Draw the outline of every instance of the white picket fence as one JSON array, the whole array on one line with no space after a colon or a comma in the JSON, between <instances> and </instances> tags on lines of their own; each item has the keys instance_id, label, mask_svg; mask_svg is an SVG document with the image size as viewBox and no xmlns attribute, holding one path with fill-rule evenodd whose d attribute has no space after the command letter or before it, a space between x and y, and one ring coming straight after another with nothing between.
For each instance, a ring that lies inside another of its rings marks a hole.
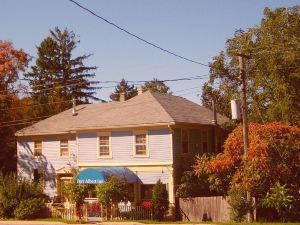
<instances>
[{"instance_id":1,"label":"white picket fence","mask_svg":"<svg viewBox=\"0 0 300 225\"><path fill-rule=\"evenodd\" d=\"M76 209L74 204L71 204L67 203L63 204L47 203L46 205L49 211L51 217L60 218L62 218L68 220L78 220L77 216L76 215ZM83 214L82 219L83 221L87 221L88 220L87 211L87 206L86 204L82 206L82 210Z\"/></svg>"}]
</instances>

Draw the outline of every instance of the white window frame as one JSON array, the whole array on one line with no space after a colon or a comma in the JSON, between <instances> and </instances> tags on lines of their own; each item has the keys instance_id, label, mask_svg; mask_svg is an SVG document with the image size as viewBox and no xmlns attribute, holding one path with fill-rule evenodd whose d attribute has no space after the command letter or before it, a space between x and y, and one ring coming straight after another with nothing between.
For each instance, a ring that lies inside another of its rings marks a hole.
<instances>
[{"instance_id":1,"label":"white window frame","mask_svg":"<svg viewBox=\"0 0 300 225\"><path fill-rule=\"evenodd\" d=\"M111 132L98 132L97 137L97 157L100 158L112 158L112 149L111 136ZM100 152L100 136L108 136L109 138L109 155L102 155L101 157Z\"/></svg>"},{"instance_id":2,"label":"white window frame","mask_svg":"<svg viewBox=\"0 0 300 225\"><path fill-rule=\"evenodd\" d=\"M70 156L70 143L68 142L70 142L68 137L61 137L59 140L59 158L69 158ZM68 144L67 142L68 151L68 155L61 155L61 141L63 140L67 140Z\"/></svg>"},{"instance_id":3,"label":"white window frame","mask_svg":"<svg viewBox=\"0 0 300 225\"><path fill-rule=\"evenodd\" d=\"M33 142L33 158L37 158L37 159L43 156L43 150L44 146L42 145L44 145L42 137L41 139L34 139ZM41 155L40 156L36 156L35 153L35 148L36 150L35 146L35 142L37 142L40 141L41 143Z\"/></svg>"},{"instance_id":4,"label":"white window frame","mask_svg":"<svg viewBox=\"0 0 300 225\"><path fill-rule=\"evenodd\" d=\"M134 131L133 132L133 156L136 158L142 158L149 157L149 146L148 139L149 141L148 136L148 130L136 130ZM141 134L145 134L146 136L146 154L142 155L138 154L136 154L136 135L140 135Z\"/></svg>"},{"instance_id":5,"label":"white window frame","mask_svg":"<svg viewBox=\"0 0 300 225\"><path fill-rule=\"evenodd\" d=\"M189 129L183 128L181 130L181 153L185 155L188 154L189 154L190 150L190 148L189 143L190 145L190 140ZM183 149L183 131L186 131L187 133L187 152L184 152Z\"/></svg>"}]
</instances>

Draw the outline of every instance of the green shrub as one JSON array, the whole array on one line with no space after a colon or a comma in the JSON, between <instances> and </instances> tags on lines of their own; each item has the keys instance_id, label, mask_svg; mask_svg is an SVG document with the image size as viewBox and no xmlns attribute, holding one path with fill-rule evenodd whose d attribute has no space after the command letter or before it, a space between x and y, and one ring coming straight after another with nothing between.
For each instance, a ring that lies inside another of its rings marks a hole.
<instances>
[{"instance_id":1,"label":"green shrub","mask_svg":"<svg viewBox=\"0 0 300 225\"><path fill-rule=\"evenodd\" d=\"M247 213L251 208L251 202L247 202L247 195L246 190L242 187L233 187L229 192L229 205L231 206L230 215L231 219L235 221L239 222L244 220Z\"/></svg>"},{"instance_id":2,"label":"green shrub","mask_svg":"<svg viewBox=\"0 0 300 225\"><path fill-rule=\"evenodd\" d=\"M18 178L16 174L10 174L4 175L0 174L0 218L12 218L16 216L16 213L20 213L20 211L16 212L18 207L20 207L21 203L29 199L36 199L43 200L44 203L47 199L47 197L44 193L40 185L34 182L30 181L20 178ZM36 214L39 218L42 214Z\"/></svg>"},{"instance_id":3,"label":"green shrub","mask_svg":"<svg viewBox=\"0 0 300 225\"><path fill-rule=\"evenodd\" d=\"M46 209L45 204L45 200L42 198L28 198L30 199L21 200L20 203L17 207L14 212L15 218L20 219L32 219L42 217L42 215L45 215Z\"/></svg>"},{"instance_id":4,"label":"green shrub","mask_svg":"<svg viewBox=\"0 0 300 225\"><path fill-rule=\"evenodd\" d=\"M262 201L263 206L268 208L272 208L276 210L281 220L284 221L288 220L289 218L292 214L291 212L296 209L293 209L293 196L289 194L290 190L290 189L285 186L287 185L281 185L278 181L274 186L270 188L270 190Z\"/></svg>"},{"instance_id":5,"label":"green shrub","mask_svg":"<svg viewBox=\"0 0 300 225\"><path fill-rule=\"evenodd\" d=\"M121 201L125 201L128 200L129 192L129 187L127 182L125 178L120 176L111 176L103 183L96 186L97 197L99 202L100 203L105 206L109 206L112 204L116 204Z\"/></svg>"},{"instance_id":6,"label":"green shrub","mask_svg":"<svg viewBox=\"0 0 300 225\"><path fill-rule=\"evenodd\" d=\"M14 174L9 174L5 176L1 174L0 175L0 218L11 218L14 216L13 213L19 202L17 196L19 187L18 182L17 176Z\"/></svg>"},{"instance_id":7,"label":"green shrub","mask_svg":"<svg viewBox=\"0 0 300 225\"><path fill-rule=\"evenodd\" d=\"M166 189L164 184L159 180L158 180L153 189L152 197L153 213L153 219L161 221L164 217L166 213L169 208L168 193Z\"/></svg>"}]
</instances>

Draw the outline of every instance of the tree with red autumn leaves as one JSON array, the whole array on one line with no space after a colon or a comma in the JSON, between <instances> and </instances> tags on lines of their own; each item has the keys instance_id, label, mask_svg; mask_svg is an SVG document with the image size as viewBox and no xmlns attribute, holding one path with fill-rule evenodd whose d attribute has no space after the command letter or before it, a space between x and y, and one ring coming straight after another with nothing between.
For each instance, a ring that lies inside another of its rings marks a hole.
<instances>
[{"instance_id":1,"label":"tree with red autumn leaves","mask_svg":"<svg viewBox=\"0 0 300 225\"><path fill-rule=\"evenodd\" d=\"M289 207L300 209L300 127L280 123L260 124L251 123L249 126L249 147L247 153L243 155L243 149L242 126L237 127L229 136L224 145L224 152L214 157L210 158L206 155L197 158L194 168L196 175L207 174L211 188L218 191L226 196L232 189L243 187L246 190L250 192L253 197L255 197L258 204L263 202L266 196L270 196L270 191L280 184L286 189L289 196L293 196Z\"/></svg>"},{"instance_id":2,"label":"tree with red autumn leaves","mask_svg":"<svg viewBox=\"0 0 300 225\"><path fill-rule=\"evenodd\" d=\"M0 111L0 135L1 139L0 146L0 171L4 172L8 172L16 169L16 152L14 132L21 127L10 126L9 121L18 121L21 117L20 112L11 108L19 107L24 103L19 99L18 92L21 87L17 83L19 76L19 72L24 71L27 65L28 57L26 53L21 49L15 49L12 43L8 41L0 41Z\"/></svg>"}]
</instances>

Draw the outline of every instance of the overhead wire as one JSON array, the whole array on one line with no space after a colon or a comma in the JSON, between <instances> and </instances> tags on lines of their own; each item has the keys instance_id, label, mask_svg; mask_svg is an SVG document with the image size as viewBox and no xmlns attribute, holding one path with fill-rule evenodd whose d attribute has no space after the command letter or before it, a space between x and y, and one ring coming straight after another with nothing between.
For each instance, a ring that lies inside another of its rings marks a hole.
<instances>
[{"instance_id":1,"label":"overhead wire","mask_svg":"<svg viewBox=\"0 0 300 225\"><path fill-rule=\"evenodd\" d=\"M151 46L164 52L179 58L190 62L204 66L209 67L209 65L207 64L196 61L180 55L171 51L161 47L156 44L145 39L125 29L103 17L97 14L93 11L85 7L77 2L73 0L68 0L80 8L86 11L96 17L118 29L135 38Z\"/></svg>"},{"instance_id":2,"label":"overhead wire","mask_svg":"<svg viewBox=\"0 0 300 225\"><path fill-rule=\"evenodd\" d=\"M158 80L160 82L171 82L186 81L202 79L208 78L209 75L196 75L198 76L185 77L172 79ZM80 82L70 84L62 85L46 88L41 89L37 89L33 91L28 91L28 93L33 93L41 91L45 91L49 90L58 89L70 86L75 86L86 82L84 81ZM128 83L131 83L135 85L140 85L143 83L150 82L154 80L139 80L133 81L135 80L129 80ZM112 88L116 88L117 86L118 85L115 85L111 86L105 86L93 87L99 90L102 89ZM109 81L96 81L94 82L101 83L120 83L120 81L115 81L111 80ZM15 90L17 91L13 91L13 93L22 93L25 91L21 91ZM0 96L9 96L7 95L1 94L1 92L0 90ZM53 82L54 85L57 82ZM51 83L47 84L50 85L51 85ZM98 90L94 90L92 91L96 91ZM9 91L7 90L6 90L7 92ZM2 91L2 92L6 92L4 91ZM42 86L44 85L39 85Z\"/></svg>"},{"instance_id":3,"label":"overhead wire","mask_svg":"<svg viewBox=\"0 0 300 225\"><path fill-rule=\"evenodd\" d=\"M36 120L41 118L48 118L58 114L54 114L52 115L37 117L30 118L24 119L7 121L0 123L0 128L5 126L12 125L10 126L21 125L25 120L25 123L36 122L37 122ZM148 98L151 100L147 101L147 100L141 103L136 103L126 102L127 104L122 106L123 108L130 107L137 105L145 104L146 103L155 102L155 100L151 98ZM62 101L60 102L55 102L42 104L26 105L29 106L33 106L44 105L60 103L66 101ZM199 93L199 91L195 91L195 92L186 93L179 95L174 95L174 97L180 97L186 95L197 93ZM120 107L118 106L120 105L111 105L110 108L110 110L112 110ZM33 120L35 121L27 121L29 120ZM19 108L21 107L17 107L15 108ZM77 106L78 108L80 105ZM168 101L170 100L165 100ZM104 104L106 103L101 103ZM85 106L83 106L81 105L83 107ZM37 120L39 121L41 120ZM16 122L18 123L15 123Z\"/></svg>"}]
</instances>

